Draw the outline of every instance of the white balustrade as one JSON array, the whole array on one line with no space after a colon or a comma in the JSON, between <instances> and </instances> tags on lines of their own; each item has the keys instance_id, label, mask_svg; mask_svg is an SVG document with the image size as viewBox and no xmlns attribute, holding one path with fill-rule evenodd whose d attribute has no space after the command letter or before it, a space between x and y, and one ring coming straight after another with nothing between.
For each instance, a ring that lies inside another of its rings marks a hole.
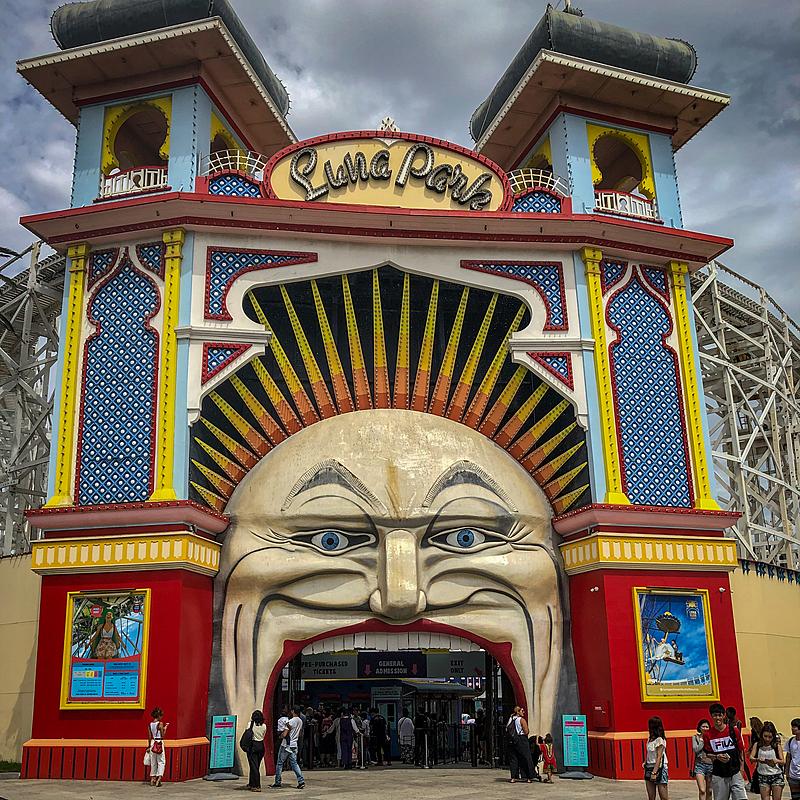
<instances>
[{"instance_id":1,"label":"white balustrade","mask_svg":"<svg viewBox=\"0 0 800 800\"><path fill-rule=\"evenodd\" d=\"M199 175L209 177L222 172L239 172L250 176L258 181L262 181L264 168L268 160L266 156L252 151L226 150L224 151L217 151L203 158L200 164Z\"/></svg>"},{"instance_id":2,"label":"white balustrade","mask_svg":"<svg viewBox=\"0 0 800 800\"><path fill-rule=\"evenodd\" d=\"M511 171L507 174L513 194L517 195L525 191L536 189L543 189L551 191L565 197L569 195L568 186L562 178L547 170L523 168Z\"/></svg>"},{"instance_id":3,"label":"white balustrade","mask_svg":"<svg viewBox=\"0 0 800 800\"><path fill-rule=\"evenodd\" d=\"M168 188L166 166L143 166L121 171L101 178L100 198L105 199L148 192Z\"/></svg>"},{"instance_id":4,"label":"white balustrade","mask_svg":"<svg viewBox=\"0 0 800 800\"><path fill-rule=\"evenodd\" d=\"M624 192L609 190L595 190L595 210L607 213L650 220L658 219L655 205L652 200Z\"/></svg>"}]
</instances>

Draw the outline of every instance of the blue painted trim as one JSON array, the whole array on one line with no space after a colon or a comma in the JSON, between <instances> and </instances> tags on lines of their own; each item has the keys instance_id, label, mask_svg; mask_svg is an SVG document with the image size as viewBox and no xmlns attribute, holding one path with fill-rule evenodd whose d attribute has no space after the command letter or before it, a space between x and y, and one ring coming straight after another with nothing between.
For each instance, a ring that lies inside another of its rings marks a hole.
<instances>
[{"instance_id":1,"label":"blue painted trim","mask_svg":"<svg viewBox=\"0 0 800 800\"><path fill-rule=\"evenodd\" d=\"M670 227L681 228L682 222L673 154L671 137L664 134L652 133L647 133L650 148L656 192L656 198L659 217Z\"/></svg>"},{"instance_id":2,"label":"blue painted trim","mask_svg":"<svg viewBox=\"0 0 800 800\"><path fill-rule=\"evenodd\" d=\"M588 415L587 448L592 480L592 501L598 503L604 502L607 490L602 441L602 430L593 351L582 351L581 355L584 372L584 385ZM573 264L581 339L593 339L592 332L588 290L586 282L585 267L579 253L573 252Z\"/></svg>"},{"instance_id":3,"label":"blue painted trim","mask_svg":"<svg viewBox=\"0 0 800 800\"><path fill-rule=\"evenodd\" d=\"M101 106L90 106L81 108L77 133L71 199L71 207L90 206L99 195L101 171L100 167L102 148L102 140L105 108Z\"/></svg>"},{"instance_id":4,"label":"blue painted trim","mask_svg":"<svg viewBox=\"0 0 800 800\"><path fill-rule=\"evenodd\" d=\"M566 137L567 162L570 179L573 210L577 213L592 213L595 204L587 129L587 119L570 114L564 114Z\"/></svg>"},{"instance_id":5,"label":"blue painted trim","mask_svg":"<svg viewBox=\"0 0 800 800\"><path fill-rule=\"evenodd\" d=\"M172 95L172 119L170 133L170 148L168 168L168 183L173 191L193 191L197 165L197 135L196 131L198 94L199 90L197 86L190 86L175 90Z\"/></svg>"},{"instance_id":6,"label":"blue painted trim","mask_svg":"<svg viewBox=\"0 0 800 800\"><path fill-rule=\"evenodd\" d=\"M194 128L196 140L195 148L196 152L196 164L198 167L209 154L210 147L211 114L214 107L212 102L201 86L197 88L197 92L195 100L195 111ZM224 118L218 114L223 122Z\"/></svg>"}]
</instances>

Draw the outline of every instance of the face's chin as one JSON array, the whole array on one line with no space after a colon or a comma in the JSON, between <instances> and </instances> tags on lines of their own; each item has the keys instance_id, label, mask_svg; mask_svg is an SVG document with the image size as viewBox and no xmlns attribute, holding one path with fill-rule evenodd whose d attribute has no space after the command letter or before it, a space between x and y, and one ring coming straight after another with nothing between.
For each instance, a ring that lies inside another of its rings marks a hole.
<instances>
[{"instance_id":1,"label":"face's chin","mask_svg":"<svg viewBox=\"0 0 800 800\"><path fill-rule=\"evenodd\" d=\"M512 458L478 433L445 419L403 410L355 412L320 422L288 439L264 458L240 485L228 508L232 520L216 585L223 600L220 642L224 684L229 712L246 721L256 707L271 711L272 695L283 665L311 642L332 638L331 649L351 649L355 633L413 632L465 638L493 654L511 680L518 704L526 706L532 733L551 729L561 664L562 623L557 570L550 543L549 509L541 490ZM366 414L370 416L369 435L364 436Z\"/></svg>"}]
</instances>

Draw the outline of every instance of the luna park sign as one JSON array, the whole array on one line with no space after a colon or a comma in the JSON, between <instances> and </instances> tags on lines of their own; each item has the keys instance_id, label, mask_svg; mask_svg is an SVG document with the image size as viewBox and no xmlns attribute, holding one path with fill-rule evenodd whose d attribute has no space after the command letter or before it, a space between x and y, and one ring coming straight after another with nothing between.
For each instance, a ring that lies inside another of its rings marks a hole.
<instances>
[{"instance_id":1,"label":"luna park sign","mask_svg":"<svg viewBox=\"0 0 800 800\"><path fill-rule=\"evenodd\" d=\"M376 132L331 135L298 143L276 154L265 167L265 180L270 197L286 200L439 210L493 211L506 209L510 203L511 193L507 178L500 168L492 162L454 144L415 135Z\"/></svg>"}]
</instances>

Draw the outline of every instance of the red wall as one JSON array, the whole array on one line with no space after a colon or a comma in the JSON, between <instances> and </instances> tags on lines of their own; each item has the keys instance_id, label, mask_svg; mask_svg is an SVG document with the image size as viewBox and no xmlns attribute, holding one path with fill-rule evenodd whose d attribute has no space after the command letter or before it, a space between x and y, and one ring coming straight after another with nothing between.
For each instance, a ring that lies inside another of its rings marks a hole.
<instances>
[{"instance_id":1,"label":"red wall","mask_svg":"<svg viewBox=\"0 0 800 800\"><path fill-rule=\"evenodd\" d=\"M573 642L582 712L586 714L589 730L628 732L647 731L647 719L655 714L661 717L667 730L693 730L700 718L708 717L708 702L642 702L638 669L637 638L632 587L708 589L721 700L722 704L735 706L741 717L743 704L728 573L668 572L659 575L649 570L601 570L570 576L570 592ZM597 700L608 703L609 728L597 728L593 722L592 709Z\"/></svg>"},{"instance_id":2,"label":"red wall","mask_svg":"<svg viewBox=\"0 0 800 800\"><path fill-rule=\"evenodd\" d=\"M32 739L70 738L97 739L146 739L151 707L158 705L165 710L165 721L170 722L169 738L178 739L207 736L206 719L212 640L212 578L182 570L159 570L101 574L44 576L42 581ZM151 588L148 665L145 696L146 708L134 710L99 709L95 710L60 710L60 700L67 592L80 590L133 589Z\"/></svg>"}]
</instances>

